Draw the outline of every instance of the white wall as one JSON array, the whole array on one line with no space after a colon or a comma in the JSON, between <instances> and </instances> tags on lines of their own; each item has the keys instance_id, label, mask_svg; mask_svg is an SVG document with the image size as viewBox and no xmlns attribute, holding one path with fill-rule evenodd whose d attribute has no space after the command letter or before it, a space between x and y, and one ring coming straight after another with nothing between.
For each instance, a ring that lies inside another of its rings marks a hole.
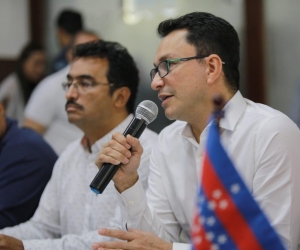
<instances>
[{"instance_id":1,"label":"white wall","mask_svg":"<svg viewBox=\"0 0 300 250\"><path fill-rule=\"evenodd\" d=\"M294 98L295 83L300 74L300 17L299 13L300 9L300 0L266 0L264 5L265 11L266 40L265 44L266 48L267 81L268 95L268 104L273 107L289 115L291 107L291 99ZM298 96L299 102L300 100L300 96Z\"/></svg>"},{"instance_id":2,"label":"white wall","mask_svg":"<svg viewBox=\"0 0 300 250\"><path fill-rule=\"evenodd\" d=\"M29 31L28 0L0 0L0 47L0 57L7 59L16 59L18 56L22 48L29 40Z\"/></svg>"},{"instance_id":3,"label":"white wall","mask_svg":"<svg viewBox=\"0 0 300 250\"><path fill-rule=\"evenodd\" d=\"M159 130L170 122L164 116L163 111L157 99L157 93L151 90L149 72L153 66L153 62L157 47L160 41L156 34L156 29L159 22L167 18L162 13L162 9L167 6L175 6L177 9L176 14L177 16L194 11L203 11L210 12L227 20L236 28L241 38L243 37L244 25L243 12L244 14L244 0L178 0L174 1L168 0L138 0L142 6L149 9L148 16L139 23L135 25L128 25L123 22L122 17L122 0L58 0L47 0L47 15L46 28L47 46L53 55L58 50L54 27L55 19L59 11L67 7L81 11L85 18L86 28L91 29L97 32L106 40L115 41L119 42L125 46L133 56L139 68L141 76L141 81L140 92L137 103L145 99L150 99L158 103L159 109L159 118L149 126L156 130Z\"/></svg>"}]
</instances>

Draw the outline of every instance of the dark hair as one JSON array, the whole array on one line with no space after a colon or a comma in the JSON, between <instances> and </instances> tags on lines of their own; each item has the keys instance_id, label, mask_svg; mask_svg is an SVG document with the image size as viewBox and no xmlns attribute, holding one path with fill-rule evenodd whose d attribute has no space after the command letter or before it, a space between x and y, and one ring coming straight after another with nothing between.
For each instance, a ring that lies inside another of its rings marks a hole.
<instances>
[{"instance_id":1,"label":"dark hair","mask_svg":"<svg viewBox=\"0 0 300 250\"><path fill-rule=\"evenodd\" d=\"M44 47L39 44L35 42L29 42L22 50L16 64L16 73L19 80L23 95L25 104L27 103L31 94L38 82L33 82L26 79L24 71L23 66L26 61L32 54L33 53L37 51L44 51Z\"/></svg>"},{"instance_id":2,"label":"dark hair","mask_svg":"<svg viewBox=\"0 0 300 250\"><path fill-rule=\"evenodd\" d=\"M131 93L130 97L126 105L127 110L130 114L134 112L134 105L138 89L139 79L139 73L135 63L132 57L129 53L125 47L116 42L111 42L100 40L94 41L77 45L74 51L73 58L88 57L106 58L108 60L109 66L108 72L106 74L108 81L115 84L111 88L110 92L111 94L117 89L124 86L128 87L130 89Z\"/></svg>"},{"instance_id":3,"label":"dark hair","mask_svg":"<svg viewBox=\"0 0 300 250\"><path fill-rule=\"evenodd\" d=\"M174 30L183 29L187 29L188 33L186 37L188 43L195 46L198 56L204 55L217 54L225 64L223 64L223 69L229 88L235 91L239 89L239 70L238 68L240 59L239 50L240 45L237 33L233 27L228 22L221 18L205 12L193 12L180 17L179 18L166 20L160 23L157 29L157 31L160 37L165 37Z\"/></svg>"},{"instance_id":4,"label":"dark hair","mask_svg":"<svg viewBox=\"0 0 300 250\"><path fill-rule=\"evenodd\" d=\"M79 12L72 10L63 10L59 15L57 19L57 25L58 27L63 29L64 30L69 34L74 35L79 31L83 29L83 22L81 14Z\"/></svg>"}]
</instances>

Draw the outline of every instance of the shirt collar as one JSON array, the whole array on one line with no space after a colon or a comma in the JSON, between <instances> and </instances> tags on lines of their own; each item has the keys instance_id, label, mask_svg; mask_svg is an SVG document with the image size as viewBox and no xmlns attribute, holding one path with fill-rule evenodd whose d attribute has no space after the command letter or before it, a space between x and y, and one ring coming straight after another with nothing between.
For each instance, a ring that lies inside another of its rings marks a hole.
<instances>
[{"instance_id":1,"label":"shirt collar","mask_svg":"<svg viewBox=\"0 0 300 250\"><path fill-rule=\"evenodd\" d=\"M225 113L223 118L220 121L220 127L223 129L233 131L235 128L241 116L244 112L247 106L246 102L240 92L241 91L237 91L233 97L228 102L223 109Z\"/></svg>"},{"instance_id":2,"label":"shirt collar","mask_svg":"<svg viewBox=\"0 0 300 250\"><path fill-rule=\"evenodd\" d=\"M134 117L133 114L129 114L124 121L121 122L118 126L113 129L108 133L98 140L91 146L87 137L84 135L81 141L81 144L85 151L89 152L90 153L95 152L99 152L101 149L103 144L111 139L112 133L116 131L123 133L130 122L133 118Z\"/></svg>"},{"instance_id":3,"label":"shirt collar","mask_svg":"<svg viewBox=\"0 0 300 250\"><path fill-rule=\"evenodd\" d=\"M225 113L224 116L225 117L220 120L220 125L221 130L228 130L233 131L236 126L238 122L238 121L245 110L247 106L246 102L240 92L241 91L237 91L233 97L229 100L223 109ZM190 125L186 123L181 133L181 135L194 144L198 144L193 135ZM211 124L211 121L206 127L202 133L201 135L206 132L208 128Z\"/></svg>"}]
</instances>

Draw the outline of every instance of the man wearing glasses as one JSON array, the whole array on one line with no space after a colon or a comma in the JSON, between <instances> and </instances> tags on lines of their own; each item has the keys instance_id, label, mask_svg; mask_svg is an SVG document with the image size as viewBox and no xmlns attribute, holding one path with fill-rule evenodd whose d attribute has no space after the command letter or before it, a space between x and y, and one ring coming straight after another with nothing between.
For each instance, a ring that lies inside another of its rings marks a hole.
<instances>
[{"instance_id":1,"label":"man wearing glasses","mask_svg":"<svg viewBox=\"0 0 300 250\"><path fill-rule=\"evenodd\" d=\"M66 93L67 102L65 106L69 121L74 124L84 132L84 137L70 144L60 157L54 167L53 174L43 194L38 208L32 219L27 222L11 228L7 228L0 231L0 248L7 249L67 249L90 249L93 242L100 240L96 230L102 226L107 227L111 225L111 220L114 216L117 205L117 197L111 181L102 194L98 195L91 191L89 186L98 171L95 162L97 156L103 145L109 141L114 131L123 132L133 118L134 106L139 81L137 68L133 59L125 48L118 43L101 41L100 40L79 45L76 48L70 70L67 76L67 81L62 85ZM149 160L150 152L157 137L156 133L146 129L140 138L144 151L139 175L145 189L147 188L147 180L149 172ZM13 237L1 235L6 234ZM118 226L117 222L113 225Z\"/></svg>"},{"instance_id":2,"label":"man wearing glasses","mask_svg":"<svg viewBox=\"0 0 300 250\"><path fill-rule=\"evenodd\" d=\"M189 245L191 228L203 151L207 135L209 117L213 109L212 99L215 94L221 94L226 102L225 116L220 123L222 141L234 163L252 194L257 200L288 249L297 250L300 231L300 201L299 197L300 183L298 179L300 175L300 157L299 150L300 132L296 125L285 115L269 107L243 98L239 90L239 41L236 31L227 21L208 13L194 12L175 19L163 21L158 28L158 33L162 39L154 60L154 67L151 71L152 89L157 91L167 118L177 120L162 131L152 153L150 164L149 187L146 194L140 183L137 171L142 150L139 140L129 136L125 139L122 134L115 134L110 144L106 144L100 153L96 163L100 167L105 162L119 161L124 163L116 174L113 179L119 198L124 220L124 230L99 229L101 235L118 238L122 242L103 242L94 244L93 249L112 249L192 249ZM213 238L216 250L223 242ZM126 143L131 145L131 157L127 155Z\"/></svg>"}]
</instances>

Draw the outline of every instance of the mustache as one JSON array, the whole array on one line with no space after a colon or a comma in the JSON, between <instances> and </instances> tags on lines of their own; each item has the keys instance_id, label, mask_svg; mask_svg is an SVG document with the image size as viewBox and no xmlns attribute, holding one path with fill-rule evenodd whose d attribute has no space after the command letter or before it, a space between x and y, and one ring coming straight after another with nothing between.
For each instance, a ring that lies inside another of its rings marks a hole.
<instances>
[{"instance_id":1,"label":"mustache","mask_svg":"<svg viewBox=\"0 0 300 250\"><path fill-rule=\"evenodd\" d=\"M73 105L82 110L84 109L83 106L77 103L73 100L71 99L72 100L68 100L65 105L65 109L67 109L67 106L71 104L72 105Z\"/></svg>"}]
</instances>

